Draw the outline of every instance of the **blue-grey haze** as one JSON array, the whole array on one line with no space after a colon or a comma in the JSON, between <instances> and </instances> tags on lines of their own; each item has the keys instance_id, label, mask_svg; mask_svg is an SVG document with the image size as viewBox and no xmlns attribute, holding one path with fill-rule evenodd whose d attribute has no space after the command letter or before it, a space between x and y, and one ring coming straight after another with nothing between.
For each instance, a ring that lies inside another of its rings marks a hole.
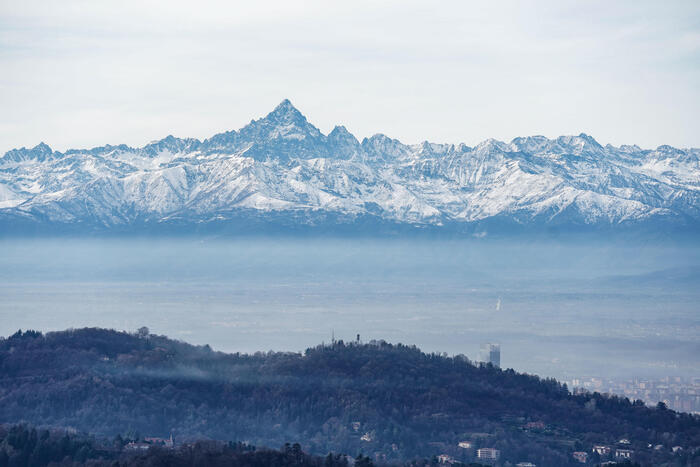
<instances>
[{"instance_id":1,"label":"blue-grey haze","mask_svg":"<svg viewBox=\"0 0 700 467\"><path fill-rule=\"evenodd\" d=\"M700 372L700 247L697 242L562 241L497 239L363 238L315 237L189 238L131 238L0 239L0 334L7 335L21 329L57 330L72 327L95 326L132 330L145 325L153 332L226 351L290 350L298 351L331 338L353 339L358 332L363 340L378 339L415 344L425 350L465 354L475 360L481 342L501 342L503 366L547 376L697 376Z\"/></svg>"}]
</instances>

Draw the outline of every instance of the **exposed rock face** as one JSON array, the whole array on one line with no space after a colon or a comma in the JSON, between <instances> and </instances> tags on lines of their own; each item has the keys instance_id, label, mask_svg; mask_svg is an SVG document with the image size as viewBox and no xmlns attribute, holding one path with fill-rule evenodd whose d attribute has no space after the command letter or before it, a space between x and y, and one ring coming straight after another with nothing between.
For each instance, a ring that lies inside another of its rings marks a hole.
<instances>
[{"instance_id":1,"label":"exposed rock face","mask_svg":"<svg viewBox=\"0 0 700 467\"><path fill-rule=\"evenodd\" d=\"M42 224L77 224L108 229L161 223L198 224L237 218L243 211L248 216L280 220L288 224L344 222L370 218L389 223L422 226L456 226L500 220L511 225L567 225L612 226L643 223L659 226L700 224L700 149L677 149L666 145L649 151L635 146L601 146L589 135L564 136L551 140L542 136L516 138L510 144L490 139L476 146L427 143L408 145L380 134L360 142L341 125L326 136L310 123L287 99L265 117L254 121L240 130L221 133L203 141L170 136L137 149L122 145L54 153L46 144L9 151L0 160L0 226L17 221Z\"/></svg>"}]
</instances>

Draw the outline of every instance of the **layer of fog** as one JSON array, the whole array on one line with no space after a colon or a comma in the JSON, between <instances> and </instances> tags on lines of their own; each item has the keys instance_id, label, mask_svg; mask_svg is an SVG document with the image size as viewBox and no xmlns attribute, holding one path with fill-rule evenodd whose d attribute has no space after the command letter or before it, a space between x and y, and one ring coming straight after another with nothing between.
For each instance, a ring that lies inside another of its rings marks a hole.
<instances>
[{"instance_id":1,"label":"layer of fog","mask_svg":"<svg viewBox=\"0 0 700 467\"><path fill-rule=\"evenodd\" d=\"M244 238L223 240L190 239L119 239L1 240L0 248L0 334L7 335L19 329L59 330L71 327L95 326L132 330L144 325L157 333L226 351L288 350L299 351L331 338L354 339L358 332L363 340L378 339L417 345L425 350L464 354L476 360L481 342L501 342L503 365L549 377L697 375L700 365L700 291L700 245L587 242L531 242L478 239L460 241L324 238Z\"/></svg>"}]
</instances>

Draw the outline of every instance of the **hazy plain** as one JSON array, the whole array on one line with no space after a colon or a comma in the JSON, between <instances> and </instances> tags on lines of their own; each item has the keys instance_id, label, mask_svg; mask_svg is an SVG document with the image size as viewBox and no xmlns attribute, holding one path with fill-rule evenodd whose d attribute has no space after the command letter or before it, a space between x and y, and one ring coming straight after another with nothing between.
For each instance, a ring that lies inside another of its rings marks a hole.
<instances>
[{"instance_id":1,"label":"hazy plain","mask_svg":"<svg viewBox=\"0 0 700 467\"><path fill-rule=\"evenodd\" d=\"M692 242L557 241L474 239L465 240L315 237L217 238L116 238L0 239L0 334L6 336L19 329L57 330L73 327L98 326L132 331L146 325L152 332L225 351L302 350L332 338L351 340L359 333L362 340L379 339L417 345L424 350L477 357L480 342L501 342L503 366L557 378L577 376L650 377L670 375L693 376L700 374L700 246Z\"/></svg>"}]
</instances>

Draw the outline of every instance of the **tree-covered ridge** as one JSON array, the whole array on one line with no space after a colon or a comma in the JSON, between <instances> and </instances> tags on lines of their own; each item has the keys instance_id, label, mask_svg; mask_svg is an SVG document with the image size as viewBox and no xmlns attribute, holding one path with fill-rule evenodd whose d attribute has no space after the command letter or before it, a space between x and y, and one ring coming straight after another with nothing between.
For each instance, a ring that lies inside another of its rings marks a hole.
<instances>
[{"instance_id":1,"label":"tree-covered ridge","mask_svg":"<svg viewBox=\"0 0 700 467\"><path fill-rule=\"evenodd\" d=\"M172 432L179 439L206 438L243 441L262 446L280 446L289 441L298 441L308 453L344 452L354 456L361 452L386 461L449 455L460 461L473 461L477 448L489 447L501 450L501 461L534 463L541 466L573 464L572 451L591 451L593 444L613 445L622 438L629 439L637 461L650 462L690 461L700 445L700 418L597 393L573 395L557 381L495 368L475 366L465 358L423 353L415 347L378 342L370 344L336 344L308 349L305 353L224 354L143 332L139 335L99 329L82 329L44 334L26 331L0 341L0 422L25 421L36 424L69 427L107 437L129 432L165 437ZM683 455L670 453L673 446L684 446ZM458 448L457 443L467 440L473 445L468 449ZM647 447L661 444L664 449L652 450Z\"/></svg>"},{"instance_id":2,"label":"tree-covered ridge","mask_svg":"<svg viewBox=\"0 0 700 467\"><path fill-rule=\"evenodd\" d=\"M373 463L365 456L349 459L344 455L329 453L326 457L312 456L304 453L299 444L287 444L280 450L264 449L238 442L200 441L184 444L171 448L154 445L144 449L132 450L120 437L111 442L82 434L70 433L60 430L48 430L22 425L0 426L0 467L23 466L35 467L88 465L92 467L138 467L142 466L197 467L233 466L238 467L266 467L270 466L291 467L348 467L352 462L356 466L372 467Z\"/></svg>"}]
</instances>

